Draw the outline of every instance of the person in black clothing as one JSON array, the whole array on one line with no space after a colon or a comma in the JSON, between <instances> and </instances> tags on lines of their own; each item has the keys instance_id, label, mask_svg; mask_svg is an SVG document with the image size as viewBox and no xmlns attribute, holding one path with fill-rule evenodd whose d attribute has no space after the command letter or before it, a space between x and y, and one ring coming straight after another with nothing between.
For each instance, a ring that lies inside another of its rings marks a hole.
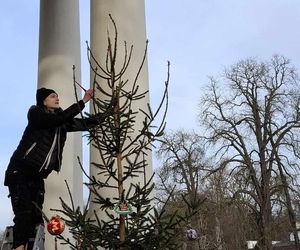
<instances>
[{"instance_id":1,"label":"person in black clothing","mask_svg":"<svg viewBox=\"0 0 300 250\"><path fill-rule=\"evenodd\" d=\"M29 109L28 114L28 124L23 134L21 141L12 156L6 171L4 185L8 187L14 214L13 239L13 248L17 250L25 249L28 239L34 235L34 231L36 226L43 223L43 218L41 212L43 206L45 189L44 186L44 179L54 170L59 172L61 165L63 148L65 143L67 132L74 131L86 131L97 124L96 120L89 118L81 119L75 118L83 109L86 103L92 98L94 93L92 89L87 90L84 95L83 99L64 110L60 108L58 95L53 89L41 88L36 91L36 104ZM38 205L39 210L34 203Z\"/></svg>"}]
</instances>

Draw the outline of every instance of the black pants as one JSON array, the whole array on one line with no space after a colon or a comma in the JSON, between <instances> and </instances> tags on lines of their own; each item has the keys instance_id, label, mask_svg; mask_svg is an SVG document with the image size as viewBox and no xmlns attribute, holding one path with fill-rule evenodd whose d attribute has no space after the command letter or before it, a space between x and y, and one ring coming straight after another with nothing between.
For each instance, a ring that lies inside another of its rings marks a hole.
<instances>
[{"instance_id":1,"label":"black pants","mask_svg":"<svg viewBox=\"0 0 300 250\"><path fill-rule=\"evenodd\" d=\"M43 223L43 219L41 211L43 206L45 189L44 186L44 182L43 178L38 180L23 180L8 186L11 198L12 207L15 217L14 216L13 239L13 247L15 248L21 245L26 245L30 237L34 237L36 225ZM35 202L39 208L34 205Z\"/></svg>"}]
</instances>

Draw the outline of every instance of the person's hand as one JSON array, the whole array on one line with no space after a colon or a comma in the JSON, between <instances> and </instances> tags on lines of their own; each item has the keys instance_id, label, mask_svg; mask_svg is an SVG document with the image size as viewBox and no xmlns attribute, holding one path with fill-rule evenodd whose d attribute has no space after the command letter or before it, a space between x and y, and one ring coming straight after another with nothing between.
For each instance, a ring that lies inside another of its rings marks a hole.
<instances>
[{"instance_id":1,"label":"person's hand","mask_svg":"<svg viewBox=\"0 0 300 250\"><path fill-rule=\"evenodd\" d=\"M94 90L93 89L90 89L86 90L86 91L82 100L83 100L84 103L87 103L89 100L90 102L90 100L94 95Z\"/></svg>"}]
</instances>

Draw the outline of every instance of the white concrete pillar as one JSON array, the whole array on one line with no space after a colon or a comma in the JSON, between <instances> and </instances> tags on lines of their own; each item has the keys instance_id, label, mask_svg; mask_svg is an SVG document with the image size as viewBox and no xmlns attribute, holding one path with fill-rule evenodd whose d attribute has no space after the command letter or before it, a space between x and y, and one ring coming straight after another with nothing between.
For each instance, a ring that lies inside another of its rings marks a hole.
<instances>
[{"instance_id":1,"label":"white concrete pillar","mask_svg":"<svg viewBox=\"0 0 300 250\"><path fill-rule=\"evenodd\" d=\"M77 81L81 82L80 68L81 70L80 59L80 37L79 14L79 0L40 0L40 22L39 45L38 72L38 88L43 87L54 89L58 93L60 100L60 106L64 109L75 102L75 97L72 74L72 66L76 65L76 77ZM44 207L44 211L48 217L55 215L55 212L51 212L49 208L62 208L58 197L62 197L64 201L69 202L70 200L64 180L67 180L74 199L75 205L83 206L82 175L76 156L82 157L82 144L81 133L77 132L75 133L69 133L64 149L62 167L60 173L53 172L46 181L46 193ZM54 249L54 237L46 233L46 240L45 249ZM69 249L69 246L63 246L59 245L58 249ZM63 233L69 236L67 230ZM80 91L76 91L79 93L79 99L81 96Z\"/></svg>"},{"instance_id":2,"label":"white concrete pillar","mask_svg":"<svg viewBox=\"0 0 300 250\"><path fill-rule=\"evenodd\" d=\"M105 64L107 48L107 31L109 30L112 42L114 42L114 32L113 25L109 17L110 13L116 24L118 32L118 46L117 73L124 60L124 41L126 41L128 46L128 50L130 50L130 46L133 45L133 53L129 67L123 79L131 79L131 83L136 76L144 54L146 43L145 5L144 0L143 0L91 0L91 49L97 61L104 66ZM140 75L138 83L140 87L139 91L141 93L149 89L148 84L148 74L147 61L146 61ZM117 190L102 188L98 191L105 197L118 197ZM149 96L147 95L144 99L134 104L133 109L136 110L139 108L147 110L147 103L149 103ZM101 162L98 152L91 146L91 162ZM128 191L129 181L135 183L144 183L144 175L139 176L141 177L131 179L126 182L124 188ZM151 152L147 158L149 165L146 171L146 177L150 178L152 174ZM90 210L92 215L94 210L98 212L101 219L104 219L104 215L95 204L90 204ZM90 171L91 176L95 176L101 180L105 180L106 177L102 178L97 175L97 169L94 169L92 165ZM140 113L137 119L140 121L137 123L136 130L141 126L144 115ZM100 83L103 88L107 87L107 82L102 80ZM93 80L93 72L91 72L91 80ZM126 88L131 89L131 85Z\"/></svg>"}]
</instances>

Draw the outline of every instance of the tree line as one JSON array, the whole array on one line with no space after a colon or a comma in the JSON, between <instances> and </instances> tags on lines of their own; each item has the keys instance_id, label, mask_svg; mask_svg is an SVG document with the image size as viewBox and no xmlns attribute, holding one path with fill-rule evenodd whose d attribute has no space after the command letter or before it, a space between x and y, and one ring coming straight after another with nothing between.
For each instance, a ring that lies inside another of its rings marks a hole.
<instances>
[{"instance_id":1,"label":"tree line","mask_svg":"<svg viewBox=\"0 0 300 250\"><path fill-rule=\"evenodd\" d=\"M296 70L288 59L283 56L276 55L267 61L262 61L252 58L245 59L227 68L218 76L211 77L199 100L199 124L200 132L180 130L167 132L162 139L157 151L161 164L157 172L156 184L158 206L164 203L167 197L171 196L169 203L170 214L174 208L187 209L187 205L182 202L182 197L188 200L189 205L199 198L202 202L200 208L196 214L189 219L182 228L182 236L180 240L187 249L247 249L246 240L257 240L256 249L269 250L273 249L272 241L289 241L289 233L293 233L295 249L299 249L299 240L297 230L297 221L299 217L299 190L298 185L299 163L299 114L300 103L299 80ZM197 239L193 240L186 239L184 232L193 227L198 234Z\"/></svg>"}]
</instances>

